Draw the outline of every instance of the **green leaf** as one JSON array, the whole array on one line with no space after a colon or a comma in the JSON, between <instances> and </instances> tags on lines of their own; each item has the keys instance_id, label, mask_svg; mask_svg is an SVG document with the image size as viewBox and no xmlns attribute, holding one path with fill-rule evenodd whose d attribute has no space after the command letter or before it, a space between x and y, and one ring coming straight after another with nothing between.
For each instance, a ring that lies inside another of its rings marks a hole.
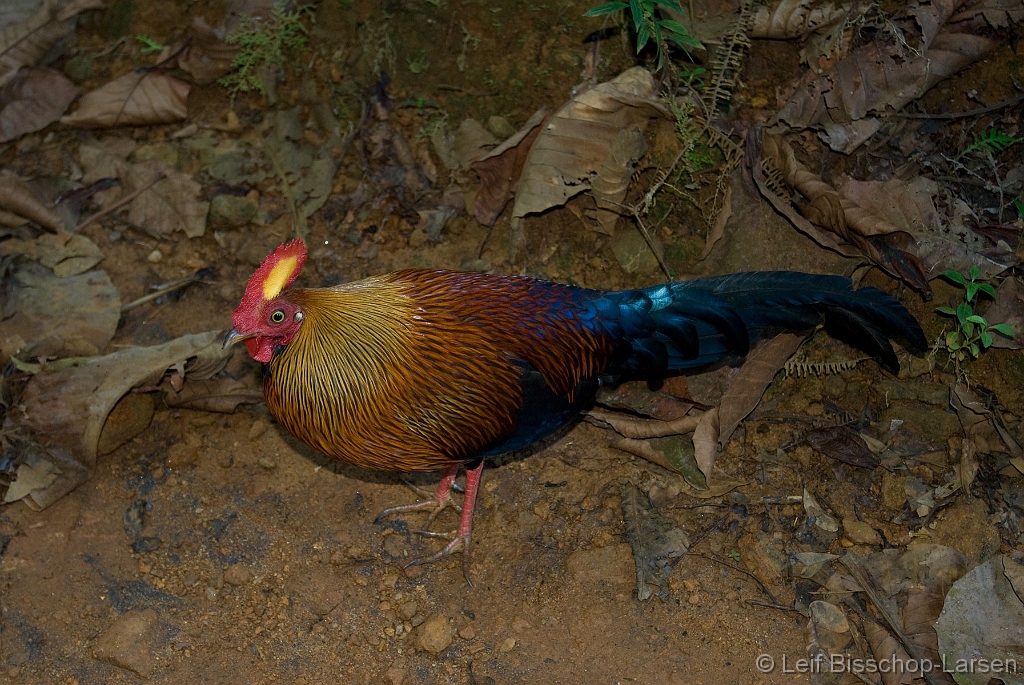
<instances>
[{"instance_id":1,"label":"green leaf","mask_svg":"<svg viewBox=\"0 0 1024 685\"><path fill-rule=\"evenodd\" d=\"M975 281L980 274L980 268L976 265L972 265L970 269L970 280Z\"/></svg>"},{"instance_id":2,"label":"green leaf","mask_svg":"<svg viewBox=\"0 0 1024 685\"><path fill-rule=\"evenodd\" d=\"M975 324L969 321L963 321L961 324L962 331L967 339L971 339L974 335L975 329Z\"/></svg>"},{"instance_id":3,"label":"green leaf","mask_svg":"<svg viewBox=\"0 0 1024 685\"><path fill-rule=\"evenodd\" d=\"M1024 201L1016 197L1013 201L1013 205L1016 209L1020 217L1024 219Z\"/></svg>"},{"instance_id":4,"label":"green leaf","mask_svg":"<svg viewBox=\"0 0 1024 685\"><path fill-rule=\"evenodd\" d=\"M950 316L956 316L956 311L952 308L948 306L941 306L937 307L935 311L942 314Z\"/></svg>"},{"instance_id":5,"label":"green leaf","mask_svg":"<svg viewBox=\"0 0 1024 685\"><path fill-rule=\"evenodd\" d=\"M656 5L667 8L685 15L685 12L681 6L680 2L676 0L663 0L655 3Z\"/></svg>"},{"instance_id":6,"label":"green leaf","mask_svg":"<svg viewBox=\"0 0 1024 685\"><path fill-rule=\"evenodd\" d=\"M960 335L959 331L951 331L946 334L946 346L952 350L959 349L959 341Z\"/></svg>"},{"instance_id":7,"label":"green leaf","mask_svg":"<svg viewBox=\"0 0 1024 685\"><path fill-rule=\"evenodd\" d=\"M982 317L978 315L972 315L967 317L967 321L983 326L987 326L987 321Z\"/></svg>"},{"instance_id":8,"label":"green leaf","mask_svg":"<svg viewBox=\"0 0 1024 685\"><path fill-rule=\"evenodd\" d=\"M989 284L985 283L978 284L980 289L994 299L996 296L996 292L993 286Z\"/></svg>"},{"instance_id":9,"label":"green leaf","mask_svg":"<svg viewBox=\"0 0 1024 685\"><path fill-rule=\"evenodd\" d=\"M979 347L977 343L971 343L969 350L971 354L975 359L979 357L980 353Z\"/></svg>"},{"instance_id":10,"label":"green leaf","mask_svg":"<svg viewBox=\"0 0 1024 685\"><path fill-rule=\"evenodd\" d=\"M982 331L980 336L980 340L983 347L987 349L992 345L993 340L991 335L986 331Z\"/></svg>"},{"instance_id":11,"label":"green leaf","mask_svg":"<svg viewBox=\"0 0 1024 685\"><path fill-rule=\"evenodd\" d=\"M583 17L596 17L614 13L618 11L626 9L629 6L623 2L609 2L591 8L584 13Z\"/></svg>"},{"instance_id":12,"label":"green leaf","mask_svg":"<svg viewBox=\"0 0 1024 685\"><path fill-rule=\"evenodd\" d=\"M973 301L976 295L980 285L972 281L966 285L966 299L969 301Z\"/></svg>"},{"instance_id":13,"label":"green leaf","mask_svg":"<svg viewBox=\"0 0 1024 685\"><path fill-rule=\"evenodd\" d=\"M999 323L989 327L989 330L995 330L1001 334L1011 338L1015 338L1015 333L1012 328L1012 327L1005 323Z\"/></svg>"},{"instance_id":14,"label":"green leaf","mask_svg":"<svg viewBox=\"0 0 1024 685\"><path fill-rule=\"evenodd\" d=\"M637 30L637 54L641 53L640 52L650 39L650 28L645 21Z\"/></svg>"},{"instance_id":15,"label":"green leaf","mask_svg":"<svg viewBox=\"0 0 1024 685\"><path fill-rule=\"evenodd\" d=\"M645 23L644 18L644 11L640 0L629 0L629 5L635 29L637 30L638 34ZM637 51L639 53L639 47Z\"/></svg>"},{"instance_id":16,"label":"green leaf","mask_svg":"<svg viewBox=\"0 0 1024 685\"><path fill-rule=\"evenodd\" d=\"M962 286L966 284L966 279L960 273L950 270L942 272L942 276Z\"/></svg>"},{"instance_id":17,"label":"green leaf","mask_svg":"<svg viewBox=\"0 0 1024 685\"><path fill-rule=\"evenodd\" d=\"M957 317L962 326L967 319L967 318L973 314L973 308L967 303L965 302L958 305L956 312Z\"/></svg>"}]
</instances>

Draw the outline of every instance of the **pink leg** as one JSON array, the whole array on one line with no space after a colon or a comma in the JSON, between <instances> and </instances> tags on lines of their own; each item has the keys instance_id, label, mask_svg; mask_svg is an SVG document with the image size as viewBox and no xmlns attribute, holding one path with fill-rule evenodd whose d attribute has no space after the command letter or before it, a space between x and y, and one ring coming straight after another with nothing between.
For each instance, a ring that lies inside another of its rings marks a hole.
<instances>
[{"instance_id":1,"label":"pink leg","mask_svg":"<svg viewBox=\"0 0 1024 685\"><path fill-rule=\"evenodd\" d=\"M428 528L433 521L445 508L452 507L461 512L460 507L454 503L451 497L451 491L460 465L455 465L447 468L437 487L433 498L425 501L413 504L393 507L383 510L373 521L378 524L384 518L393 514L426 509L432 509L425 527Z\"/></svg>"},{"instance_id":2,"label":"pink leg","mask_svg":"<svg viewBox=\"0 0 1024 685\"><path fill-rule=\"evenodd\" d=\"M466 472L466 481L465 492L459 526L453 539L441 551L429 556L415 559L407 563L406 567L436 561L457 551L461 544L463 552L463 565L464 575L468 584L472 586L469 571L471 529L475 503L483 468L483 460L479 466ZM448 478L449 470L439 486L438 490L439 494L442 486ZM448 480L446 487L450 490L452 480Z\"/></svg>"}]
</instances>

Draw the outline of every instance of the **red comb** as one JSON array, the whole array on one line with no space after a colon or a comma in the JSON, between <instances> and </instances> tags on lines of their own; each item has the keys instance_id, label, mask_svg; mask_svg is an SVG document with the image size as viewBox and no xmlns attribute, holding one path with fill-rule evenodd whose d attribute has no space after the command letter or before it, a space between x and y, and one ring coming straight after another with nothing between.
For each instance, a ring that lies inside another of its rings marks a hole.
<instances>
[{"instance_id":1,"label":"red comb","mask_svg":"<svg viewBox=\"0 0 1024 685\"><path fill-rule=\"evenodd\" d=\"M233 314L233 323L236 328L246 323L245 319L254 315L260 304L264 301L275 297L295 280L300 273L307 256L307 249L301 239L296 239L280 246L266 258L249 280L243 298Z\"/></svg>"}]
</instances>

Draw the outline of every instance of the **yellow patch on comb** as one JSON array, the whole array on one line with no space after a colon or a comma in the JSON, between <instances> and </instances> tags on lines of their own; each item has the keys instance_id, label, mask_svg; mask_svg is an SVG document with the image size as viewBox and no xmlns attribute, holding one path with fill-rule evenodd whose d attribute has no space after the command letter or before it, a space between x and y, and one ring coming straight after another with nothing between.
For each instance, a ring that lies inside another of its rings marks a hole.
<instances>
[{"instance_id":1,"label":"yellow patch on comb","mask_svg":"<svg viewBox=\"0 0 1024 685\"><path fill-rule=\"evenodd\" d=\"M263 292L264 298L268 300L277 297L288 282L297 267L298 258L295 256L289 256L284 258L273 266L263 283Z\"/></svg>"}]
</instances>

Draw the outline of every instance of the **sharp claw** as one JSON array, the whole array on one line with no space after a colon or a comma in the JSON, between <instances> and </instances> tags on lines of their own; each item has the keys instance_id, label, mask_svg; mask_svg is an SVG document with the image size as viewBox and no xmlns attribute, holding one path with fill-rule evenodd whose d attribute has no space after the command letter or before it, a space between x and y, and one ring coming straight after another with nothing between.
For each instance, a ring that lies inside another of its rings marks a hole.
<instances>
[{"instance_id":1,"label":"sharp claw","mask_svg":"<svg viewBox=\"0 0 1024 685\"><path fill-rule=\"evenodd\" d=\"M463 553L463 566L464 576L468 584L472 587L473 585L469 572L470 546L470 542L469 537L457 535L451 542L438 552L431 555L416 558L403 565L403 569L413 566L436 562L444 557L455 553L461 544ZM437 536L445 536L445 534L441 534L433 533Z\"/></svg>"}]
</instances>

